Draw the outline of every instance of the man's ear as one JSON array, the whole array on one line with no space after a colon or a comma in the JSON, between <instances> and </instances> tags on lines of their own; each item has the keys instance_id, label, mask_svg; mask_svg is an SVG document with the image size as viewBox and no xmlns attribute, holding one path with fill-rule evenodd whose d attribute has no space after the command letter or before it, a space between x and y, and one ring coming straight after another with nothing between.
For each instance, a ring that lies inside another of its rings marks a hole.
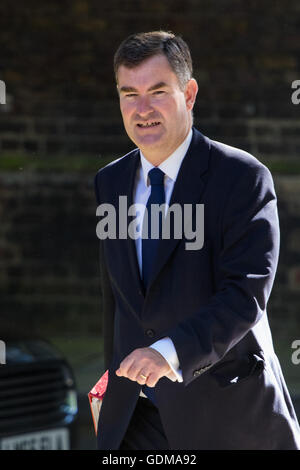
<instances>
[{"instance_id":1,"label":"man's ear","mask_svg":"<svg viewBox=\"0 0 300 470\"><path fill-rule=\"evenodd\" d=\"M186 105L188 110L192 110L195 102L198 91L198 86L197 81L193 78L191 79L190 79L186 85L185 91L185 95Z\"/></svg>"}]
</instances>

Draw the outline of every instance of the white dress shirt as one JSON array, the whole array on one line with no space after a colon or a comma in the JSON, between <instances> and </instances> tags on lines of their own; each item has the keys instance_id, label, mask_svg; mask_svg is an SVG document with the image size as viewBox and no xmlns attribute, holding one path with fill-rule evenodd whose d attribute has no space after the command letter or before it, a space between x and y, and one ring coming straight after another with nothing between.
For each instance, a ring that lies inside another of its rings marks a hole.
<instances>
[{"instance_id":1,"label":"white dress shirt","mask_svg":"<svg viewBox=\"0 0 300 470\"><path fill-rule=\"evenodd\" d=\"M188 149L192 138L192 128L180 146L165 160L158 166L165 174L164 180L166 211L169 204L174 185L181 165ZM151 191L151 187L148 176L148 172L154 167L143 155L140 150L140 164L136 176L133 198L134 204L139 204L139 220L143 220L143 215L142 211L146 206ZM152 344L151 347L159 352L168 362L172 370L176 375L178 382L183 382L182 373L179 367L179 362L175 347L171 339L166 336ZM135 240L137 253L137 257L140 271L142 274L142 238L138 236ZM140 395L144 396L142 391Z\"/></svg>"}]
</instances>

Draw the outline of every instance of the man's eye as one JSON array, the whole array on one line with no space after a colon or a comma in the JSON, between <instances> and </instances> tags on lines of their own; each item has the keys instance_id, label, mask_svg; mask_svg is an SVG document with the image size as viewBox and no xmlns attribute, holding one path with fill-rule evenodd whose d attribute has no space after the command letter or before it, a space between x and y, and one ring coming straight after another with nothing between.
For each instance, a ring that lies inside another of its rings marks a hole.
<instances>
[{"instance_id":1,"label":"man's eye","mask_svg":"<svg viewBox=\"0 0 300 470\"><path fill-rule=\"evenodd\" d=\"M132 98L137 96L137 94L135 93L132 93L124 95L127 97L125 98Z\"/></svg>"},{"instance_id":2,"label":"man's eye","mask_svg":"<svg viewBox=\"0 0 300 470\"><path fill-rule=\"evenodd\" d=\"M162 90L158 90L154 92L154 95L160 95L166 93Z\"/></svg>"}]
</instances>

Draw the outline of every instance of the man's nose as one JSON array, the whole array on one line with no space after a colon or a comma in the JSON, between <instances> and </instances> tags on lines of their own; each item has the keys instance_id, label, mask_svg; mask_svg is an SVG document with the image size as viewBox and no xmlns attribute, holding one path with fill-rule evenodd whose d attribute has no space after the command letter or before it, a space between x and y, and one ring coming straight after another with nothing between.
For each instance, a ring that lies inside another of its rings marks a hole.
<instances>
[{"instance_id":1,"label":"man's nose","mask_svg":"<svg viewBox=\"0 0 300 470\"><path fill-rule=\"evenodd\" d=\"M137 108L136 110L138 114L142 117L148 115L153 109L151 105L150 98L147 96L140 96L138 99L137 104Z\"/></svg>"}]
</instances>

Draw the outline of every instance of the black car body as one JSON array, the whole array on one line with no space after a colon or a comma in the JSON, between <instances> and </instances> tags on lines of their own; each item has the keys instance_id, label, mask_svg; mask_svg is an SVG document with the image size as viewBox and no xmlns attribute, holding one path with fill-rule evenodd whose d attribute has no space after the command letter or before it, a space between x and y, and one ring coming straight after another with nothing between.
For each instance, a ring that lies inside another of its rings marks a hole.
<instances>
[{"instance_id":1,"label":"black car body","mask_svg":"<svg viewBox=\"0 0 300 470\"><path fill-rule=\"evenodd\" d=\"M74 449L76 439L75 424L77 413L77 397L74 377L71 369L67 362L49 343L39 340L25 340L5 343L5 364L0 364L0 450L21 450L25 449L42 450Z\"/></svg>"}]
</instances>

